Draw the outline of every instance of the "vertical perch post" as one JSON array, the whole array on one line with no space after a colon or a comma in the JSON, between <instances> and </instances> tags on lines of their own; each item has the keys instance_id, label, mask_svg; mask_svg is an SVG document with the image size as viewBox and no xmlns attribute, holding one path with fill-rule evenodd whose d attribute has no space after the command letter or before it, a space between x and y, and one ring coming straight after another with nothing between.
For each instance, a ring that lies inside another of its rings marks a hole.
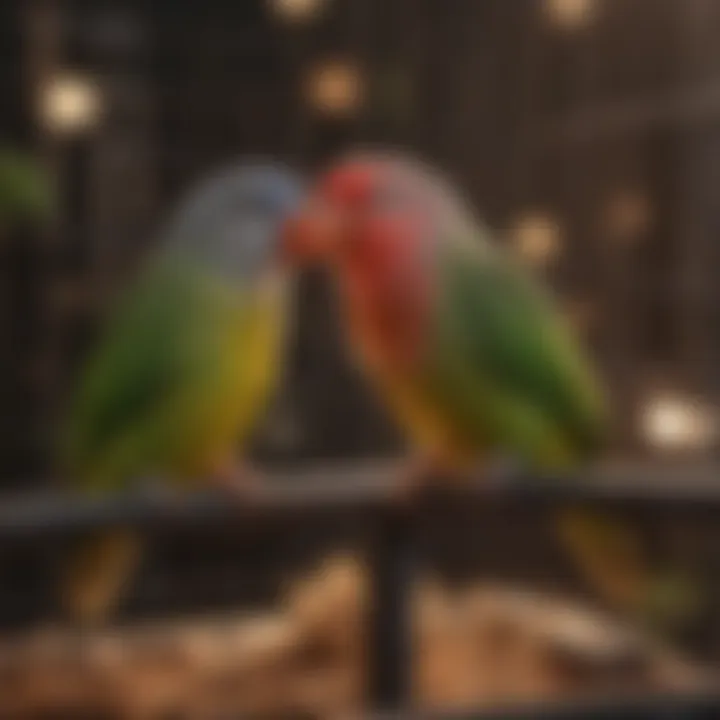
<instances>
[{"instance_id":1,"label":"vertical perch post","mask_svg":"<svg viewBox=\"0 0 720 720\"><path fill-rule=\"evenodd\" d=\"M412 595L417 563L413 529L413 515L391 508L382 513L375 543L372 549L371 570L373 588L370 615L368 666L369 698L373 711L394 711L407 708L410 703L413 661L412 644Z\"/></svg>"}]
</instances>

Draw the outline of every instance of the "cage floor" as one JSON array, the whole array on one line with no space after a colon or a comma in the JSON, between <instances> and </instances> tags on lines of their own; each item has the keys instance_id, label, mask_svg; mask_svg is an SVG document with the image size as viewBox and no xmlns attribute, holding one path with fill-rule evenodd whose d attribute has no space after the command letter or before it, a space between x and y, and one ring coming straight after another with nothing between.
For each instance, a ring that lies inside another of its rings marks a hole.
<instances>
[{"instance_id":1,"label":"cage floor","mask_svg":"<svg viewBox=\"0 0 720 720\"><path fill-rule=\"evenodd\" d=\"M331 556L314 572L293 582L282 602L267 611L138 623L79 635L63 628L47 628L0 642L0 688L5 712L16 718L51 712L76 717L210 719L230 713L257 718L326 718L362 707L364 695L364 624L368 596L368 577L354 556ZM414 606L414 701L425 707L459 708L515 700L538 701L596 692L673 690L701 688L706 680L701 669L613 619L563 598L484 583L451 590L429 578L416 587Z\"/></svg>"}]
</instances>

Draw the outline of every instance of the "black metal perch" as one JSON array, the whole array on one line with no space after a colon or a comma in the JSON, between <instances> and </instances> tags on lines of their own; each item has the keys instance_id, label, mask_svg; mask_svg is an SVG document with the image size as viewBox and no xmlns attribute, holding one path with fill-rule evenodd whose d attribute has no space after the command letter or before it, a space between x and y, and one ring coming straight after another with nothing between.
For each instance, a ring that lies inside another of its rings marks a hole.
<instances>
[{"instance_id":1,"label":"black metal perch","mask_svg":"<svg viewBox=\"0 0 720 720\"><path fill-rule=\"evenodd\" d=\"M495 502L509 501L517 504L548 505L570 503L617 506L692 506L711 511L720 510L720 467L712 465L684 466L657 466L622 464L582 471L581 476L546 476L520 477L497 483L481 481L468 484L455 492L463 496ZM0 499L0 540L30 534L62 532L114 524L140 526L213 522L237 514L237 508L218 492L201 492L184 495L144 492L86 497L79 497L57 492L35 492ZM387 508L391 500L396 463L364 463L350 467L325 465L321 468L271 475L265 489L259 493L252 507L253 515L259 517L311 508L330 512L334 509L366 507L375 510Z\"/></svg>"}]
</instances>

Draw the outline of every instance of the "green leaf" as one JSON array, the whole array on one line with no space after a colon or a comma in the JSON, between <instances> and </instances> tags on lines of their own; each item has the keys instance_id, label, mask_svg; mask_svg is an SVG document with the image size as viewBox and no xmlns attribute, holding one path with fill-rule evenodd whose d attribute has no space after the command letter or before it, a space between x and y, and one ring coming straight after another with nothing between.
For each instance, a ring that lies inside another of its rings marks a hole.
<instances>
[{"instance_id":1,"label":"green leaf","mask_svg":"<svg viewBox=\"0 0 720 720\"><path fill-rule=\"evenodd\" d=\"M0 149L0 224L10 224L21 222L35 222L47 220L54 208L54 197L47 174L41 164L28 155L14 149L5 147Z\"/></svg>"}]
</instances>

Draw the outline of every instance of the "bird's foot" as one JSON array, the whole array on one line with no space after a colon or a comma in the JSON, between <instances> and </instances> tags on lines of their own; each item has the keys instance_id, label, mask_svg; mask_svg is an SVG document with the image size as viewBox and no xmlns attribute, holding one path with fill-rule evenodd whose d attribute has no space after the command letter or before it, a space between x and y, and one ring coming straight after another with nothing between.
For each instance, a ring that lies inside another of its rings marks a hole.
<instances>
[{"instance_id":1,"label":"bird's foot","mask_svg":"<svg viewBox=\"0 0 720 720\"><path fill-rule=\"evenodd\" d=\"M227 467L215 473L212 477L214 486L242 505L251 505L258 501L264 484L259 474L249 465L242 463L237 465Z\"/></svg>"},{"instance_id":2,"label":"bird's foot","mask_svg":"<svg viewBox=\"0 0 720 720\"><path fill-rule=\"evenodd\" d=\"M157 478L152 478L143 482L139 490L141 496L153 503L160 503L166 505L179 505L186 498L186 494L182 490L176 486Z\"/></svg>"},{"instance_id":3,"label":"bird's foot","mask_svg":"<svg viewBox=\"0 0 720 720\"><path fill-rule=\"evenodd\" d=\"M414 503L436 484L438 464L430 458L423 456L409 460L401 470L393 487L392 499L401 506L406 506Z\"/></svg>"},{"instance_id":4,"label":"bird's foot","mask_svg":"<svg viewBox=\"0 0 720 720\"><path fill-rule=\"evenodd\" d=\"M525 469L523 463L516 458L505 456L485 464L476 472L475 476L482 479L482 484L489 492L498 491L513 491L522 488L525 484Z\"/></svg>"},{"instance_id":5,"label":"bird's foot","mask_svg":"<svg viewBox=\"0 0 720 720\"><path fill-rule=\"evenodd\" d=\"M511 491L525 487L525 475L523 463L516 458L510 457L500 458L490 463L482 462L469 471L465 466L454 470L441 462L427 456L421 456L410 461L402 470L396 483L394 497L400 503L405 504L414 502L434 487L439 479L448 488L466 488L468 481L473 481L475 485L490 493L497 491Z\"/></svg>"}]
</instances>

